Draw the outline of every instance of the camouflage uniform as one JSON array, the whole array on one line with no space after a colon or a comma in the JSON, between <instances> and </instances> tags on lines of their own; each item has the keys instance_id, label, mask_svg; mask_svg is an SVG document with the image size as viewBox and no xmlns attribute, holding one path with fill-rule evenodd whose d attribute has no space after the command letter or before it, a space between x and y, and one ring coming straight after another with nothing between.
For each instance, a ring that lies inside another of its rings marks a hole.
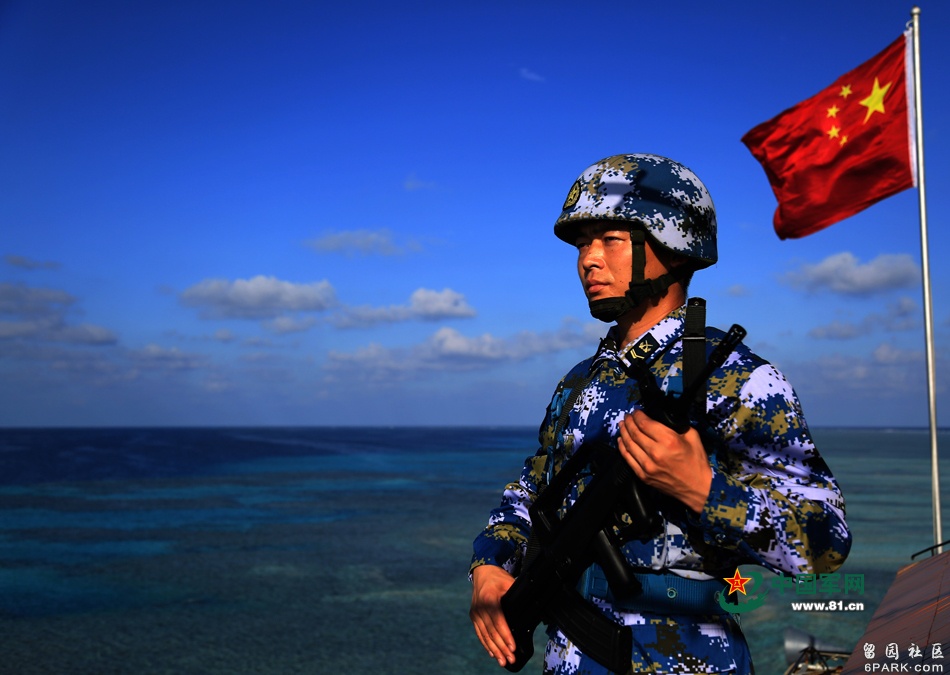
<instances>
[{"instance_id":1,"label":"camouflage uniform","mask_svg":"<svg viewBox=\"0 0 950 675\"><path fill-rule=\"evenodd\" d=\"M627 559L637 567L668 571L700 580L730 576L740 564L758 564L778 573L826 573L837 569L847 556L851 540L844 516L844 502L835 480L813 444L795 394L781 372L742 345L709 380L704 437L713 476L709 500L699 516L672 498L659 499L665 532L648 542L635 540L623 546ZM665 391L681 387L682 340L684 311L681 307L619 353L610 332L595 355L574 367L559 383L539 432L540 451L526 461L520 480L506 487L501 505L491 513L488 526L475 541L472 565L495 564L517 576L530 529L528 505L577 447L589 441L615 440L623 416L638 407L638 391L619 363L619 358L644 358ZM594 601L634 631L633 671L649 673L749 673L751 668L747 647L735 621L728 615L703 616L613 611L608 600ZM551 631L545 658L545 673L570 674L605 672L604 668L578 651L559 631ZM555 425L574 382L593 376L577 398L562 431L555 435ZM567 500L572 503L579 491L576 486Z\"/></svg>"},{"instance_id":2,"label":"camouflage uniform","mask_svg":"<svg viewBox=\"0 0 950 675\"><path fill-rule=\"evenodd\" d=\"M635 567L700 581L731 576L740 564L757 564L779 574L828 573L840 567L850 550L851 536L845 521L844 502L834 478L812 442L795 392L777 369L741 344L707 382L706 416L694 424L701 434L712 472L711 490L703 511L696 515L675 498L658 494L654 501L663 520L662 533L647 541L633 540L622 546L625 557ZM622 418L639 407L639 389L620 362L642 360L664 391L681 392L685 308L680 307L627 346L619 347L611 329L595 355L574 367L558 384L539 432L539 451L526 461L519 481L506 486L501 505L491 513L488 525L475 540L472 568L485 564L498 565L517 577L525 554L530 528L529 505L565 462L585 443L607 441L614 446ZM618 155L594 164L573 184L554 233L573 244L572 227L589 219L631 221L645 225L649 235L667 249L690 258L697 269L716 262L715 213L705 187L692 172L675 162L652 155ZM679 612L675 606L618 609L609 596L589 598L615 620L633 629L632 671L646 673L752 673L748 647L734 618L725 612ZM545 655L545 674L606 673L552 625ZM564 509L574 503L589 478L582 476L568 493ZM576 386L580 392L564 422L561 413ZM707 327L707 352L723 332ZM631 303L636 303L637 272L635 268Z\"/></svg>"}]
</instances>

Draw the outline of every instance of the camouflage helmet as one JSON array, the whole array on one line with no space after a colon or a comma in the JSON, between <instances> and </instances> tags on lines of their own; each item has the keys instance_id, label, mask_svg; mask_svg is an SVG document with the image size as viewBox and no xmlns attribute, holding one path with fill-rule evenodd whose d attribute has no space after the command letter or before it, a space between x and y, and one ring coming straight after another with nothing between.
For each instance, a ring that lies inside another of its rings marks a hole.
<instances>
[{"instance_id":1,"label":"camouflage helmet","mask_svg":"<svg viewBox=\"0 0 950 675\"><path fill-rule=\"evenodd\" d=\"M573 245L576 239L577 229L588 220L617 220L640 224L658 245L693 260L692 269L705 268L718 260L716 235L717 225L714 205L706 187L692 171L678 162L654 154L621 154L602 159L587 168L573 184L554 227L556 236Z\"/></svg>"}]
</instances>

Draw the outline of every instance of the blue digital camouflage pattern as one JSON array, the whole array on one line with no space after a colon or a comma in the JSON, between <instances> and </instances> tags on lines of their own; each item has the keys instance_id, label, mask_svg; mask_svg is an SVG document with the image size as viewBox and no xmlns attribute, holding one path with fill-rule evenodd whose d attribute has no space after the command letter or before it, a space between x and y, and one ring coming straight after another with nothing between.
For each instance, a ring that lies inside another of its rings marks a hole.
<instances>
[{"instance_id":1,"label":"blue digital camouflage pattern","mask_svg":"<svg viewBox=\"0 0 950 675\"><path fill-rule=\"evenodd\" d=\"M716 237L716 217L713 202L705 185L690 169L668 158L650 154L624 154L605 158L587 168L573 184L554 227L555 235L572 245L576 241L576 227L590 220L613 220L630 221L642 224L655 241L673 251L693 259L696 269L713 264L718 260Z\"/></svg>"},{"instance_id":2,"label":"blue digital camouflage pattern","mask_svg":"<svg viewBox=\"0 0 950 675\"><path fill-rule=\"evenodd\" d=\"M843 498L832 474L814 446L794 391L779 370L741 345L708 381L706 427L701 429L713 474L710 494L703 512L697 515L671 497L660 496L657 505L664 520L664 532L649 542L635 540L624 545L624 552L631 564L697 579L730 577L740 564L758 564L780 574L829 573L841 566L850 550L851 536L846 524ZM679 308L619 352L609 332L596 355L575 366L558 385L539 432L540 450L526 461L519 481L506 486L501 505L492 512L486 529L475 539L472 565L495 564L517 576L531 527L528 508L535 496L575 450L588 441L614 441L624 415L638 407L639 391L618 360L643 358L665 391L680 391L684 308ZM603 610L634 630L633 672L649 673L752 673L745 641L731 615L691 616L617 612L604 600L594 599ZM604 673L604 668L578 651L559 631L549 632L545 674ZM574 383L593 377L576 399L562 431L554 428ZM565 503L566 509L583 489L584 481L573 487ZM723 334L712 328L706 330L711 344Z\"/></svg>"}]
</instances>

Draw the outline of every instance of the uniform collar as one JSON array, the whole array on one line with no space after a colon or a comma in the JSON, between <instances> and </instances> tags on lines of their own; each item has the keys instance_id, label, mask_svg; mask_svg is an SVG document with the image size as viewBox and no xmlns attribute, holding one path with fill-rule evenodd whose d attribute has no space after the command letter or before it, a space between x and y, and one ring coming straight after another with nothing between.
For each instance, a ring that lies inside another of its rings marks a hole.
<instances>
[{"instance_id":1,"label":"uniform collar","mask_svg":"<svg viewBox=\"0 0 950 675\"><path fill-rule=\"evenodd\" d=\"M637 338L619 348L617 344L618 336L618 330L617 326L612 327L602 341L595 359L595 363L601 360L623 360L628 362L639 361L650 363L656 355L664 351L674 342L680 339L684 333L685 313L685 305L674 310Z\"/></svg>"}]
</instances>

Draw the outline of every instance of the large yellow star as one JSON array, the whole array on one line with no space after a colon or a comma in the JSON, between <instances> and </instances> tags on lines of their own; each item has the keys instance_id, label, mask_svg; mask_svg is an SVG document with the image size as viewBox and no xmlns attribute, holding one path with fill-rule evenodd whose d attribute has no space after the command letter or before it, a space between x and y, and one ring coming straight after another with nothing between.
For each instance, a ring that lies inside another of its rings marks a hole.
<instances>
[{"instance_id":1,"label":"large yellow star","mask_svg":"<svg viewBox=\"0 0 950 675\"><path fill-rule=\"evenodd\" d=\"M725 581L729 583L730 587L728 594L731 594L737 591L741 592L742 594L746 594L745 585L752 580L752 577L742 577L738 568L737 568L732 578L724 578Z\"/></svg>"},{"instance_id":2,"label":"large yellow star","mask_svg":"<svg viewBox=\"0 0 950 675\"><path fill-rule=\"evenodd\" d=\"M868 108L864 123L868 121L873 112L885 113L885 109L883 103L884 98L888 90L892 84L890 82L882 88L879 83L878 78L875 78L872 91L870 95L859 103Z\"/></svg>"}]
</instances>

